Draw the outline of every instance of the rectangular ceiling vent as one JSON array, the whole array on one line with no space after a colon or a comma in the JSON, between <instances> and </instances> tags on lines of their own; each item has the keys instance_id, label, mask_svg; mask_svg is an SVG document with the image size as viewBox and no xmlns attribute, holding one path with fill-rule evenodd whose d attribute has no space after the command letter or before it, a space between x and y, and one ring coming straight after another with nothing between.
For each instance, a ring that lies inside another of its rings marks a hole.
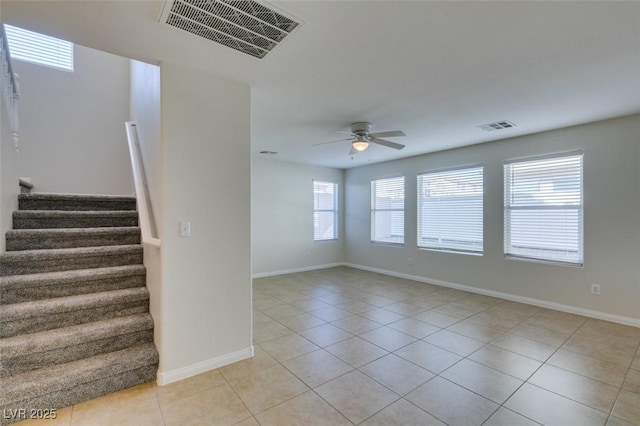
<instances>
[{"instance_id":1,"label":"rectangular ceiling vent","mask_svg":"<svg viewBox=\"0 0 640 426\"><path fill-rule=\"evenodd\" d=\"M262 58L296 28L300 23L278 11L273 10L273 5L268 7L264 3L252 0L170 0L165 5L161 21L199 36L255 57Z\"/></svg>"},{"instance_id":2,"label":"rectangular ceiling vent","mask_svg":"<svg viewBox=\"0 0 640 426\"><path fill-rule=\"evenodd\" d=\"M515 124L512 123L508 121L499 121L497 122L489 123L478 126L481 129L488 132L510 128L515 127Z\"/></svg>"}]
</instances>

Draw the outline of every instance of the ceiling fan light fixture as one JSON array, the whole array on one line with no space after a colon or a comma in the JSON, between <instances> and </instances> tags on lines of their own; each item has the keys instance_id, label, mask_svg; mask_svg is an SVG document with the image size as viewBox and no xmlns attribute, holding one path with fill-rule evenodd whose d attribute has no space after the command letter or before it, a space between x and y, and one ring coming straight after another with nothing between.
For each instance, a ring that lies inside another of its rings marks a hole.
<instances>
[{"instance_id":1,"label":"ceiling fan light fixture","mask_svg":"<svg viewBox=\"0 0 640 426\"><path fill-rule=\"evenodd\" d=\"M360 136L358 136L352 143L352 145L353 149L359 152L361 152L367 149L369 145L369 143L364 137Z\"/></svg>"}]
</instances>

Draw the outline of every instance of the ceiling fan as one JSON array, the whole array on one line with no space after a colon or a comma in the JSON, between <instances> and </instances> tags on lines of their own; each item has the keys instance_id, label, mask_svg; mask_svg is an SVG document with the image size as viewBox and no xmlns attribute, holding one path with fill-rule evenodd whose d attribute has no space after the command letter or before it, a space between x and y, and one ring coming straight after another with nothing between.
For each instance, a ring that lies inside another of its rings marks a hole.
<instances>
[{"instance_id":1,"label":"ceiling fan","mask_svg":"<svg viewBox=\"0 0 640 426\"><path fill-rule=\"evenodd\" d=\"M355 122L351 124L350 129L351 136L347 138L326 142L315 144L313 146L323 145L342 141L351 140L351 148L349 155L364 151L368 148L370 143L376 144L399 150L405 147L404 145L381 138L386 137L395 137L406 136L404 132L399 130L374 133L371 133L372 123L366 122Z\"/></svg>"}]
</instances>

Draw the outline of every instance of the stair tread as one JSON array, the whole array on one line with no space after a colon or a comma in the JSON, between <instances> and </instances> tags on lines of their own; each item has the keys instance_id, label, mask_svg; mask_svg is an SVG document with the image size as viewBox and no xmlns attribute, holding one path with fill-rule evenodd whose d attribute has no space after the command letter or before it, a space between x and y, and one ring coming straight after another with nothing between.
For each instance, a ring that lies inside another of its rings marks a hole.
<instances>
[{"instance_id":1,"label":"stair tread","mask_svg":"<svg viewBox=\"0 0 640 426\"><path fill-rule=\"evenodd\" d=\"M133 196L115 195L77 194L53 193L44 193L33 192L26 194L19 194L18 199L43 200L56 200L79 201L122 201L134 201L137 199Z\"/></svg>"},{"instance_id":2,"label":"stair tread","mask_svg":"<svg viewBox=\"0 0 640 426\"><path fill-rule=\"evenodd\" d=\"M123 226L119 227L54 228L47 227L34 229L32 228L11 230L6 233L6 252L42 250L65 248L116 246L139 244L141 236L140 228L135 226Z\"/></svg>"},{"instance_id":3,"label":"stair tread","mask_svg":"<svg viewBox=\"0 0 640 426\"><path fill-rule=\"evenodd\" d=\"M0 305L0 322L13 321L42 316L54 313L68 312L73 311L111 305L117 303L123 303L149 299L149 293L146 287L137 287L94 293L68 296L50 299L44 299L5 305Z\"/></svg>"},{"instance_id":4,"label":"stair tread","mask_svg":"<svg viewBox=\"0 0 640 426\"><path fill-rule=\"evenodd\" d=\"M137 217L138 212L134 210L53 210L18 210L13 212L14 217L27 218L57 218L80 217Z\"/></svg>"},{"instance_id":5,"label":"stair tread","mask_svg":"<svg viewBox=\"0 0 640 426\"><path fill-rule=\"evenodd\" d=\"M130 226L126 227L103 227L81 228L49 228L27 229L21 229L9 230L6 234L7 238L16 238L20 237L41 238L45 236L50 236L62 238L87 235L99 235L122 234L134 234L140 232L140 227L134 226Z\"/></svg>"},{"instance_id":6,"label":"stair tread","mask_svg":"<svg viewBox=\"0 0 640 426\"><path fill-rule=\"evenodd\" d=\"M136 264L142 264L143 249L140 243L121 245L104 245L84 247L39 249L8 251L0 255L0 275L5 276L18 275L80 269L98 268Z\"/></svg>"},{"instance_id":7,"label":"stair tread","mask_svg":"<svg viewBox=\"0 0 640 426\"><path fill-rule=\"evenodd\" d=\"M114 195L101 195L67 194L35 193L23 193L18 198L18 210L54 210L77 211L125 210L135 211L137 207L137 202L135 197Z\"/></svg>"},{"instance_id":8,"label":"stair tread","mask_svg":"<svg viewBox=\"0 0 640 426\"><path fill-rule=\"evenodd\" d=\"M81 384L91 382L97 379L112 376L142 367L158 363L158 353L153 343L141 345L80 360L48 367L0 379L0 388L4 389L0 394L0 406L37 397L43 395L75 387Z\"/></svg>"},{"instance_id":9,"label":"stair tread","mask_svg":"<svg viewBox=\"0 0 640 426\"><path fill-rule=\"evenodd\" d=\"M146 271L145 265L125 265L123 266L72 270L8 276L0 277L0 288L19 287L30 285L31 286L40 286L55 285L63 283L80 281L85 280L96 280L109 277L128 275L144 275Z\"/></svg>"},{"instance_id":10,"label":"stair tread","mask_svg":"<svg viewBox=\"0 0 640 426\"><path fill-rule=\"evenodd\" d=\"M100 340L121 335L153 328L153 321L149 313L144 313L82 324L5 338L0 340L0 351L5 359L19 356L20 354L41 352L78 345L94 340Z\"/></svg>"},{"instance_id":11,"label":"stair tread","mask_svg":"<svg viewBox=\"0 0 640 426\"><path fill-rule=\"evenodd\" d=\"M7 252L0 255L0 259L7 261L14 261L33 258L44 257L55 257L69 255L78 256L112 255L116 254L141 251L143 247L139 244L129 244L131 245L108 246L86 247L73 248L51 249L23 250Z\"/></svg>"}]
</instances>

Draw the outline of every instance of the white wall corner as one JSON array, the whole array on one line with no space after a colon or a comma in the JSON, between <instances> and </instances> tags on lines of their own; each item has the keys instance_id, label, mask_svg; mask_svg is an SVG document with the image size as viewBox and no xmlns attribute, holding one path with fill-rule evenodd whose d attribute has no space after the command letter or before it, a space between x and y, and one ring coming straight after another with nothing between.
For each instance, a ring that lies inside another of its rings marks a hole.
<instances>
[{"instance_id":1,"label":"white wall corner","mask_svg":"<svg viewBox=\"0 0 640 426\"><path fill-rule=\"evenodd\" d=\"M443 287L456 289L517 302L560 311L602 320L636 327L640 327L640 319L616 315L598 311L532 298L496 291L483 289L455 283L413 275L351 263L345 263L345 266L395 277L412 280Z\"/></svg>"},{"instance_id":2,"label":"white wall corner","mask_svg":"<svg viewBox=\"0 0 640 426\"><path fill-rule=\"evenodd\" d=\"M191 365L179 368L171 371L165 372L158 371L157 376L157 385L162 386L188 378L209 371L246 359L250 358L254 356L254 346L252 345L244 349L207 360Z\"/></svg>"}]
</instances>

